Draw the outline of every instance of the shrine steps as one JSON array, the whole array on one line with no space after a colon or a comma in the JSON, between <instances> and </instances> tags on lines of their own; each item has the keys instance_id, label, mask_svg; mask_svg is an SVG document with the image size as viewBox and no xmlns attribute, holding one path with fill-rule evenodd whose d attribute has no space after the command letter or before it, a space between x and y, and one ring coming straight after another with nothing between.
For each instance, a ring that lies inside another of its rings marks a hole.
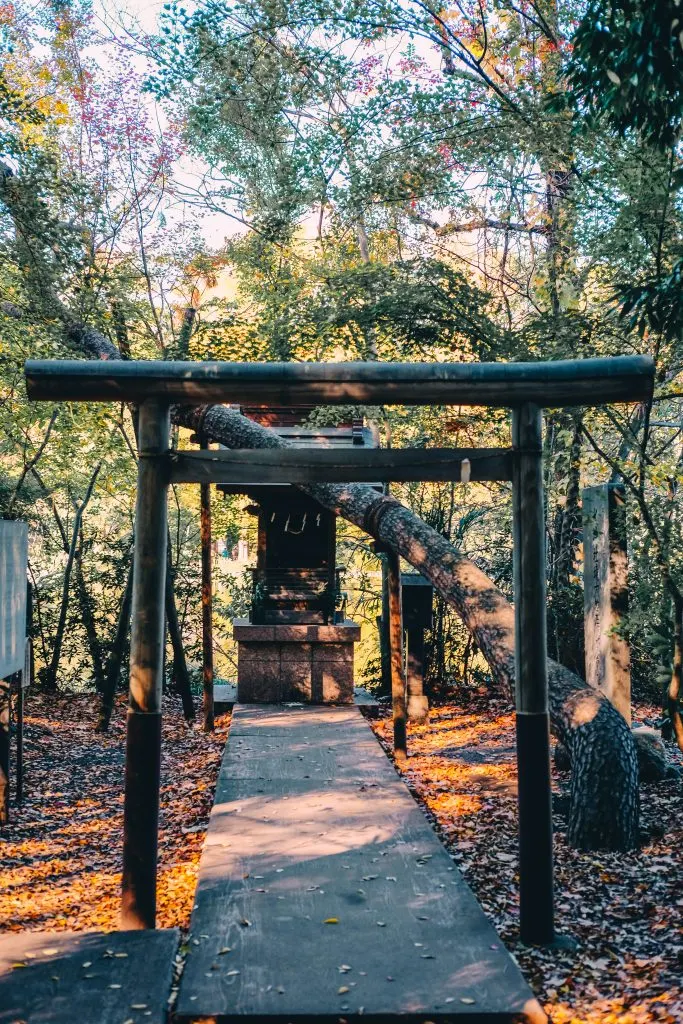
<instances>
[{"instance_id":1,"label":"shrine steps","mask_svg":"<svg viewBox=\"0 0 683 1024\"><path fill-rule=\"evenodd\" d=\"M175 1012L175 1021L226 1024L243 1020L321 1024L359 1017L368 1021L536 1023L547 1019L516 966L421 811L394 770L357 708L236 705L201 862L187 956Z\"/></svg>"}]
</instances>

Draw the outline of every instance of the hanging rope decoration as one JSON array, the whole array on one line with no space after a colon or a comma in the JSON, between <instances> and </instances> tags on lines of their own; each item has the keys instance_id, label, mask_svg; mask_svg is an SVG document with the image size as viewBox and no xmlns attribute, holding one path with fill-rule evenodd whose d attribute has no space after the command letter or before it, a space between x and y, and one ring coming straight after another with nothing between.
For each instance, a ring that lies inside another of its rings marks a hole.
<instances>
[{"instance_id":1,"label":"hanging rope decoration","mask_svg":"<svg viewBox=\"0 0 683 1024\"><path fill-rule=\"evenodd\" d=\"M288 515L285 525L284 532L289 533L295 535L299 535L304 532L307 520L307 513L304 513L302 520L301 527L298 531L290 527L290 520L291 516Z\"/></svg>"},{"instance_id":2,"label":"hanging rope decoration","mask_svg":"<svg viewBox=\"0 0 683 1024\"><path fill-rule=\"evenodd\" d=\"M308 516L308 512L302 513L302 520L300 529L297 530L290 526L292 515L291 513L288 514L284 525L284 532L294 535L300 535L305 531ZM315 525L319 528L321 524L321 514L317 513L315 520ZM271 524L275 523L278 515L276 512L271 512L270 521Z\"/></svg>"}]
</instances>

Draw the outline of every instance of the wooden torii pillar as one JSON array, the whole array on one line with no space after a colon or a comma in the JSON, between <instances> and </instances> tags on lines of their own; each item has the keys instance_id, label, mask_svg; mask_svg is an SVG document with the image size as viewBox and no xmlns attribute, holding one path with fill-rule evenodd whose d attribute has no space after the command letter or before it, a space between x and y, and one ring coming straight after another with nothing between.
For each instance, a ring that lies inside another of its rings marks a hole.
<instances>
[{"instance_id":1,"label":"wooden torii pillar","mask_svg":"<svg viewBox=\"0 0 683 1024\"><path fill-rule=\"evenodd\" d=\"M167 491L169 482L258 482L267 470L271 482L304 484L391 481L512 480L513 492L515 612L515 680L519 798L520 933L525 943L548 944L555 940L546 643L544 521L541 442L542 408L648 400L653 392L654 364L648 357L631 356L548 363L471 364L403 364L383 363L297 364L29 361L25 367L29 400L136 402L140 405L138 482L134 559L129 711L127 731L124 827L122 925L131 928L151 928L155 926L164 604L167 536ZM386 449L303 452L294 448L190 453L169 451L169 403L203 404L247 400L268 404L467 404L512 408L512 449ZM404 754L405 689L396 701L395 734Z\"/></svg>"},{"instance_id":2,"label":"wooden torii pillar","mask_svg":"<svg viewBox=\"0 0 683 1024\"><path fill-rule=\"evenodd\" d=\"M201 590L202 620L202 655L203 701L203 719L204 731L211 732L214 728L214 672L213 649L213 608L211 507L210 484L204 481L200 486L200 524L202 581ZM203 451L208 450L208 441L203 435L200 444Z\"/></svg>"}]
</instances>

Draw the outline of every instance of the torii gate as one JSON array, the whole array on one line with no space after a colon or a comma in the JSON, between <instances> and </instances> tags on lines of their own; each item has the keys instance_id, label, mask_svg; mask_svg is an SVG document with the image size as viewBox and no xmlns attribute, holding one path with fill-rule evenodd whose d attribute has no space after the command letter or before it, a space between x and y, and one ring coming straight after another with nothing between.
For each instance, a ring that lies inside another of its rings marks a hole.
<instances>
[{"instance_id":1,"label":"torii gate","mask_svg":"<svg viewBox=\"0 0 683 1024\"><path fill-rule=\"evenodd\" d=\"M515 625L515 690L519 792L520 932L525 943L547 944L554 940L552 829L547 668L544 503L542 480L542 408L643 401L652 396L655 366L649 357L632 356L538 363L250 363L127 361L28 361L25 368L29 399L46 401L131 402L139 406L139 445L124 814L122 925L130 929L155 927L167 523L167 489L171 482L301 483L436 480L511 480L513 511ZM169 450L170 403L197 404L244 401L276 405L335 404L477 405L512 408L512 446L506 449L306 450L288 449L182 452ZM395 740L399 749L405 744L405 692L393 692Z\"/></svg>"}]
</instances>

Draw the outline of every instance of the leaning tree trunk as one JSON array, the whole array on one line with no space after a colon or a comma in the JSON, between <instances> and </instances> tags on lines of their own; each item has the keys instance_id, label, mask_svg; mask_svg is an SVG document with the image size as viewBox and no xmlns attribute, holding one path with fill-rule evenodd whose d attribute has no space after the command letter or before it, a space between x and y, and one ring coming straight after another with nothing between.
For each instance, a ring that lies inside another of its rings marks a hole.
<instances>
[{"instance_id":1,"label":"leaning tree trunk","mask_svg":"<svg viewBox=\"0 0 683 1024\"><path fill-rule=\"evenodd\" d=\"M580 849L627 849L637 845L639 808L637 752L627 723L602 694L585 686L578 677L552 660L549 664L550 714L554 733L568 751L572 762L569 841ZM481 570L455 550L452 544L394 498L380 494L365 485L323 485L302 488L318 501L396 551L430 581L445 600L453 606L477 642L495 676L512 688L514 679L514 611L509 602ZM276 434L224 406L176 407L172 410L174 421L233 448L284 447L288 445Z\"/></svg>"},{"instance_id":2,"label":"leaning tree trunk","mask_svg":"<svg viewBox=\"0 0 683 1024\"><path fill-rule=\"evenodd\" d=\"M601 693L586 687L577 676L554 662L549 663L550 712L553 731L568 751L572 765L569 840L576 848L626 850L638 843L639 796L637 751L628 724ZM393 497L381 495L368 486L323 484L302 488L319 502L396 551L433 583L438 593L455 609L473 636L495 676L512 688L514 676L514 613L511 604L478 567L457 552L449 542ZM287 443L271 431L224 406L176 407L172 410L173 421L226 446L236 448L286 447ZM65 324L70 341L91 358L120 359L117 348L96 329L69 321Z\"/></svg>"}]
</instances>

